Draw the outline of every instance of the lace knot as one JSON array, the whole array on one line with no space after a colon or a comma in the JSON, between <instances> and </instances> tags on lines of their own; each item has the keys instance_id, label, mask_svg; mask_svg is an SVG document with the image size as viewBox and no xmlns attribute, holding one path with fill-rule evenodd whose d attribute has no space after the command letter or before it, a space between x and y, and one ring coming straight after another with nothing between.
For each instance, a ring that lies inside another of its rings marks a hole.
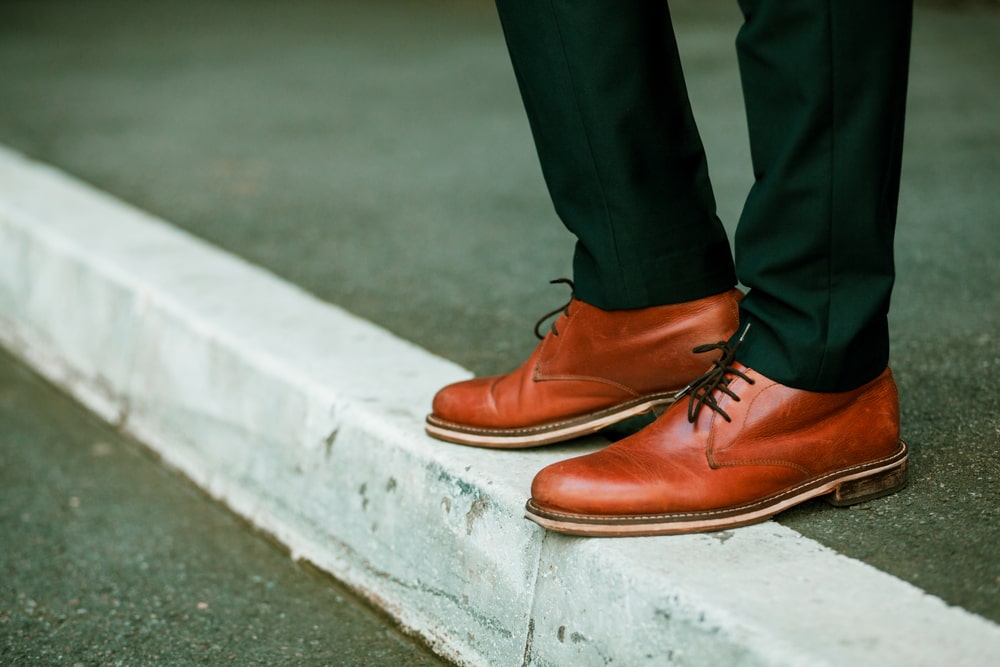
<instances>
[{"instance_id":1,"label":"lace knot","mask_svg":"<svg viewBox=\"0 0 1000 667\"><path fill-rule=\"evenodd\" d=\"M571 292L569 301L565 304L541 317L536 323L534 328L534 332L537 338L541 340L545 337L541 332L541 328L545 321L554 315L561 313L569 315L569 308L575 298L575 287L572 280L565 278L550 280L550 284L565 284L569 285ZM553 322L550 329L553 335L559 336L555 321Z\"/></svg>"},{"instance_id":2,"label":"lace knot","mask_svg":"<svg viewBox=\"0 0 1000 667\"><path fill-rule=\"evenodd\" d=\"M717 391L737 401L741 399L729 386L733 376L746 380L749 384L754 384L754 380L733 366L736 353L743 341L749 327L748 323L737 341L731 345L727 340L712 344L700 345L692 350L696 353L703 353L721 351L722 355L713 361L713 367L694 381L678 394L678 399L689 394L688 415L689 422L694 423L703 407L707 407L721 416L729 423L733 420L718 403Z\"/></svg>"}]
</instances>

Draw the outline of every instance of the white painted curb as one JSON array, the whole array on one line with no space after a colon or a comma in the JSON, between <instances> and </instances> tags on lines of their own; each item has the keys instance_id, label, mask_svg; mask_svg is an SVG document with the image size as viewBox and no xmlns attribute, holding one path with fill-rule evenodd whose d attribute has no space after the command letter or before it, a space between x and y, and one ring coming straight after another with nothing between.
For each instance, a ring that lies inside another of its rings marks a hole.
<instances>
[{"instance_id":1,"label":"white painted curb","mask_svg":"<svg viewBox=\"0 0 1000 667\"><path fill-rule=\"evenodd\" d=\"M104 417L140 439L214 496L286 545L297 558L307 559L364 594L448 658L466 665L941 665L1000 665L1000 627L773 523L716 534L657 538L587 539L548 534L520 517L531 477L540 467L596 443L526 452L489 451L442 444L422 435L422 418L437 387L469 374L248 264L52 169L0 148L0 341Z\"/></svg>"}]
</instances>

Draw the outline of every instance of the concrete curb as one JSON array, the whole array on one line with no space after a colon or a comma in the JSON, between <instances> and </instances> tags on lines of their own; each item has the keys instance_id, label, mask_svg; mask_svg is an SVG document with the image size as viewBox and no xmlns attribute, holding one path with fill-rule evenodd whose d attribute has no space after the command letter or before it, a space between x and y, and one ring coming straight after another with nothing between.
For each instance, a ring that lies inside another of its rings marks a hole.
<instances>
[{"instance_id":1,"label":"concrete curb","mask_svg":"<svg viewBox=\"0 0 1000 667\"><path fill-rule=\"evenodd\" d=\"M548 534L520 517L531 476L546 463L599 446L597 442L526 452L496 452L444 445L422 435L422 418L435 389L468 373L185 233L47 167L0 148L0 341L108 420L134 435L222 502L288 546L296 558L307 559L364 594L447 657L462 665L653 665L969 665L1000 664L1000 627L771 522L725 533L664 538L592 540Z\"/></svg>"}]
</instances>

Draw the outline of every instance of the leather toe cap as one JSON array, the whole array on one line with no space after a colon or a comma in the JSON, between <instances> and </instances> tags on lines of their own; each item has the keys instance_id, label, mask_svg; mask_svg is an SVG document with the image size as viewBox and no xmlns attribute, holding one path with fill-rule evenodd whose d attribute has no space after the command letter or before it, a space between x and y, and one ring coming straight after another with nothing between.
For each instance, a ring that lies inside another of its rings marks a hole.
<instances>
[{"instance_id":1,"label":"leather toe cap","mask_svg":"<svg viewBox=\"0 0 1000 667\"><path fill-rule=\"evenodd\" d=\"M497 379L496 376L472 379L448 385L437 392L433 400L432 415L437 418L449 422L474 426L494 426L497 413L491 390Z\"/></svg>"}]
</instances>

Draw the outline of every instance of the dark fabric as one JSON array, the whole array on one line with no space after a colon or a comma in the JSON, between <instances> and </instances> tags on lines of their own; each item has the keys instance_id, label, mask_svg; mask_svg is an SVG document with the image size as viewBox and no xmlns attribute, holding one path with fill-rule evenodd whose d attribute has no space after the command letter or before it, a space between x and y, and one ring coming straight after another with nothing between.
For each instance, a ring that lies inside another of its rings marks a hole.
<instances>
[{"instance_id":1,"label":"dark fabric","mask_svg":"<svg viewBox=\"0 0 1000 667\"><path fill-rule=\"evenodd\" d=\"M740 3L746 19L737 41L755 177L735 237L737 272L741 282L751 289L742 306L741 320L752 323L739 357L744 363L790 386L823 391L849 390L877 376L888 364L889 346L887 316L894 277L893 242L900 174L912 7L910 0L828 0L807 2L747 0Z\"/></svg>"},{"instance_id":2,"label":"dark fabric","mask_svg":"<svg viewBox=\"0 0 1000 667\"><path fill-rule=\"evenodd\" d=\"M751 325L738 358L783 385L819 391L847 391L880 374L888 360L887 314L893 279L892 241L898 192L912 7L910 0L747 0L739 3L746 20L737 40L755 179L736 233L736 273L750 291L742 306L741 320ZM605 309L635 308L686 301L723 291L736 282L728 242L717 216L702 145L689 105L666 0L496 0L548 188L559 216L579 240L573 260L578 297Z\"/></svg>"},{"instance_id":3,"label":"dark fabric","mask_svg":"<svg viewBox=\"0 0 1000 667\"><path fill-rule=\"evenodd\" d=\"M623 309L683 302L722 292L736 283L726 232L718 219L702 146L690 109L666 2L659 0L619 2L586 0L500 0L497 4L543 170L558 215L579 240L574 257L575 292L582 300L604 309Z\"/></svg>"}]
</instances>

